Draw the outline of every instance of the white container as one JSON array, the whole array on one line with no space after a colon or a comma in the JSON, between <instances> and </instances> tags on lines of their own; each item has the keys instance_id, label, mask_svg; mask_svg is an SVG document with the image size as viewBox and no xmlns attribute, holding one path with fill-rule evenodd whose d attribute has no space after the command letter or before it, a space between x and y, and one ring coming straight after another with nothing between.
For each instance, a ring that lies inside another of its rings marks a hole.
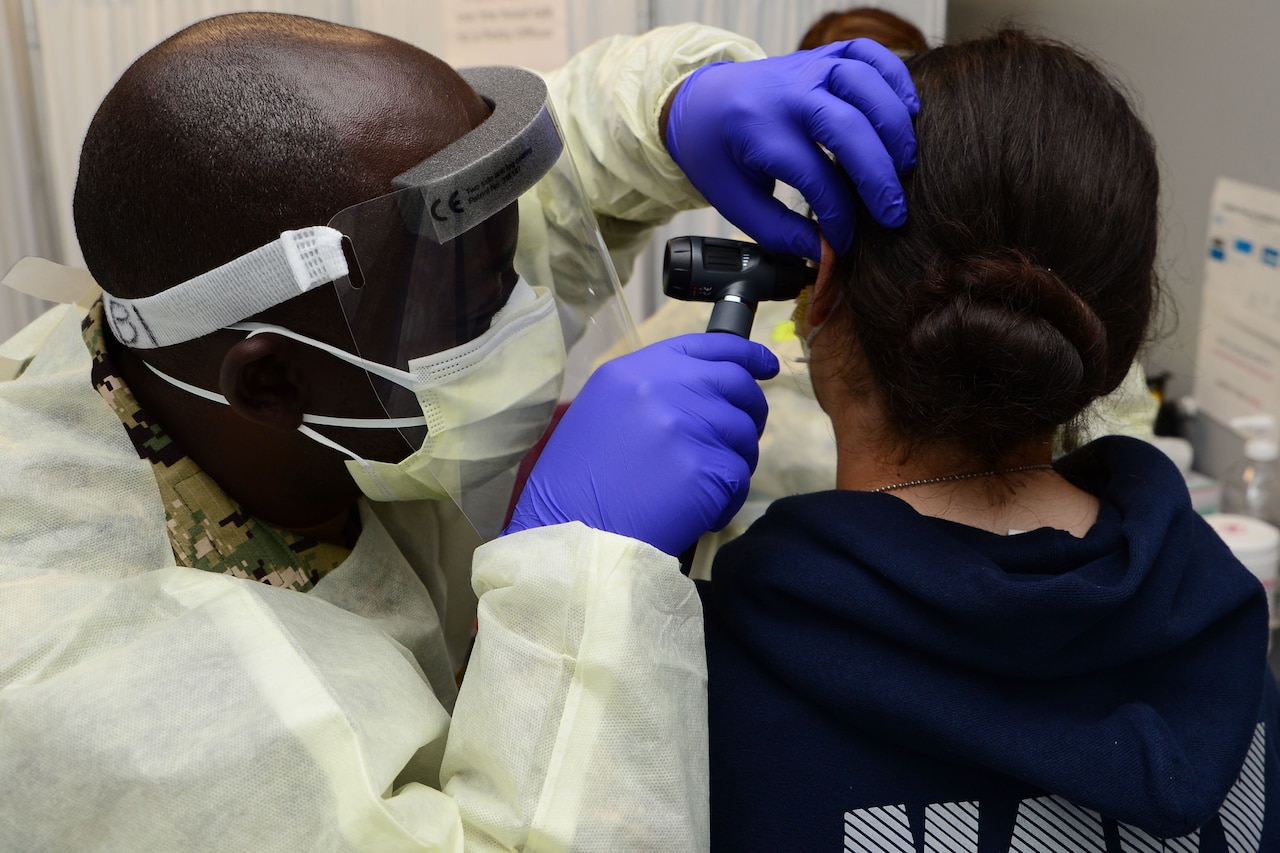
<instances>
[{"instance_id":1,"label":"white container","mask_svg":"<svg viewBox=\"0 0 1280 853\"><path fill-rule=\"evenodd\" d=\"M1205 517L1234 554L1260 581L1267 593L1271 627L1277 627L1277 614L1276 599L1277 577L1280 572L1280 529L1271 524L1252 517L1227 513L1216 513Z\"/></svg>"}]
</instances>

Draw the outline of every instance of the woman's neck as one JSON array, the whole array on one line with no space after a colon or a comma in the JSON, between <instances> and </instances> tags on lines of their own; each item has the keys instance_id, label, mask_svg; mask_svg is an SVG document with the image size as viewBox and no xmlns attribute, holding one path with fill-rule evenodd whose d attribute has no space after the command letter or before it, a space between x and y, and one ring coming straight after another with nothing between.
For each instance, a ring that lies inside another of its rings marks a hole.
<instances>
[{"instance_id":1,"label":"woman's neck","mask_svg":"<svg viewBox=\"0 0 1280 853\"><path fill-rule=\"evenodd\" d=\"M865 417L834 419L838 452L836 488L863 491L882 491L906 502L923 515L937 517L1004 535L1048 526L1082 537L1096 520L1099 505L1096 497L1076 487L1048 466L1052 459L1051 442L1035 443L1006 455L997 465L985 464L951 448L924 448L904 455L902 442L893 438L884 427L873 424Z\"/></svg>"},{"instance_id":2,"label":"woman's neck","mask_svg":"<svg viewBox=\"0 0 1280 853\"><path fill-rule=\"evenodd\" d=\"M1038 467L1009 473L990 474L964 479L940 479L949 476L941 474L904 481L892 480L870 488L838 485L842 488L869 490L903 482L908 484L884 492L906 502L923 515L941 518L1003 535L1046 527L1064 530L1077 537L1083 537L1096 521L1100 504L1097 498L1075 486L1050 468Z\"/></svg>"}]
</instances>

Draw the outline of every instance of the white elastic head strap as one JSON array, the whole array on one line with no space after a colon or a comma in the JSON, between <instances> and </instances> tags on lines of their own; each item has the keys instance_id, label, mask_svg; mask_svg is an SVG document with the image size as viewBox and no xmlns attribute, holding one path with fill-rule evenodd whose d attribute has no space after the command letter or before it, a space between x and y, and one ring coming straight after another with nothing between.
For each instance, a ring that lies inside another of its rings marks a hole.
<instances>
[{"instance_id":1,"label":"white elastic head strap","mask_svg":"<svg viewBox=\"0 0 1280 853\"><path fill-rule=\"evenodd\" d=\"M284 232L277 240L202 275L151 296L137 299L122 299L103 293L105 317L117 342L133 349L148 349L169 346L208 335L349 274L342 248L342 233L325 225Z\"/></svg>"}]
</instances>

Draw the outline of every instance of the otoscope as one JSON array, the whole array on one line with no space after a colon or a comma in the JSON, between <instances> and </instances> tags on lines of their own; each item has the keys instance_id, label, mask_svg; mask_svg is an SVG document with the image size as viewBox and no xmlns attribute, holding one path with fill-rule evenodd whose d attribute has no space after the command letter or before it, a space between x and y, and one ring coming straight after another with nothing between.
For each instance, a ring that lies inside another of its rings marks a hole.
<instances>
[{"instance_id":1,"label":"otoscope","mask_svg":"<svg viewBox=\"0 0 1280 853\"><path fill-rule=\"evenodd\" d=\"M728 332L745 338L749 337L757 305L760 301L793 299L816 279L816 269L798 256L772 252L753 243L712 237L685 236L668 239L664 256L663 273L663 289L667 296L686 301L715 302L706 332Z\"/></svg>"}]
</instances>

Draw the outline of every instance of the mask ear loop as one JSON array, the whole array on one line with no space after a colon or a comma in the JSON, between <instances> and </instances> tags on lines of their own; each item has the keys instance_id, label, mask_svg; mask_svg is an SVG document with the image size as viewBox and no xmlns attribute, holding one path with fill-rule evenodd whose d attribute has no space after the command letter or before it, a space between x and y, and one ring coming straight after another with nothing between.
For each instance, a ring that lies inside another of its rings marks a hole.
<instances>
[{"instance_id":1,"label":"mask ear loop","mask_svg":"<svg viewBox=\"0 0 1280 853\"><path fill-rule=\"evenodd\" d=\"M425 418L381 419L361 419L341 418L303 414L304 423L298 426L298 431L312 440L347 457L366 470L370 468L370 463L350 449L326 437L306 424L364 429L382 429L420 426L425 423ZM148 362L144 362L148 369L164 381L197 397L230 407L230 403L224 395L198 387L165 373Z\"/></svg>"},{"instance_id":2,"label":"mask ear loop","mask_svg":"<svg viewBox=\"0 0 1280 853\"><path fill-rule=\"evenodd\" d=\"M360 367L373 374L412 390L416 381L414 375L406 371L366 359L329 344L308 337L279 326L253 322L245 322L228 325L226 329L248 332L246 340L263 333L272 333L298 341L325 352L339 359Z\"/></svg>"},{"instance_id":3,"label":"mask ear loop","mask_svg":"<svg viewBox=\"0 0 1280 853\"><path fill-rule=\"evenodd\" d=\"M246 322L230 325L228 329L248 332L246 340L263 333L277 334L306 344L411 390L416 380L412 373L360 357L321 341L316 340L284 328L267 324ZM348 418L314 415L304 415L300 431L322 444L342 452L353 459L363 463L362 458L304 425L311 424L361 429L400 429L422 427L426 425L426 418L420 415L397 418Z\"/></svg>"},{"instance_id":4,"label":"mask ear loop","mask_svg":"<svg viewBox=\"0 0 1280 853\"><path fill-rule=\"evenodd\" d=\"M361 468L368 474L374 470L372 463L346 447L332 440L303 424L298 427L299 432L321 445L342 454ZM395 500L395 495L381 486L378 490L379 494L373 499L381 501L388 502ZM380 483L376 478L372 478L373 482Z\"/></svg>"},{"instance_id":5,"label":"mask ear loop","mask_svg":"<svg viewBox=\"0 0 1280 853\"><path fill-rule=\"evenodd\" d=\"M246 340L258 334L267 333L278 334L318 348L342 360L347 361L398 384L411 388L415 379L411 373L364 359L327 344L279 327L257 323L240 323L225 328L248 332ZM351 418L303 414L303 425L298 429L320 443L341 451L354 459L361 458L309 429L305 424L361 429L398 429L422 427L426 425L425 415L397 418ZM197 397L227 406L232 405L224 395L198 387L170 375L144 360L148 369L162 380Z\"/></svg>"},{"instance_id":6,"label":"mask ear loop","mask_svg":"<svg viewBox=\"0 0 1280 853\"><path fill-rule=\"evenodd\" d=\"M811 328L803 343L804 355L794 359L795 363L807 365L811 363L811 349L813 341L821 330L825 327L827 320L824 320Z\"/></svg>"},{"instance_id":7,"label":"mask ear loop","mask_svg":"<svg viewBox=\"0 0 1280 853\"><path fill-rule=\"evenodd\" d=\"M316 442L328 448L341 453L365 468L369 467L368 461L354 452L342 445L324 436L304 423L297 428L299 432Z\"/></svg>"},{"instance_id":8,"label":"mask ear loop","mask_svg":"<svg viewBox=\"0 0 1280 853\"><path fill-rule=\"evenodd\" d=\"M843 290L837 289L833 303L822 321L812 326L802 342L804 354L793 361L799 364L809 365L812 361L811 347L819 332L823 330L841 306L843 302ZM806 312L811 309L814 295L811 291L806 308Z\"/></svg>"},{"instance_id":9,"label":"mask ear loop","mask_svg":"<svg viewBox=\"0 0 1280 853\"><path fill-rule=\"evenodd\" d=\"M834 304L823 320L810 328L803 342L804 355L795 359L796 363L808 365L812 362L811 347L819 332L823 330L830 321L836 310L840 307L843 297L841 293L837 293Z\"/></svg>"}]
</instances>

